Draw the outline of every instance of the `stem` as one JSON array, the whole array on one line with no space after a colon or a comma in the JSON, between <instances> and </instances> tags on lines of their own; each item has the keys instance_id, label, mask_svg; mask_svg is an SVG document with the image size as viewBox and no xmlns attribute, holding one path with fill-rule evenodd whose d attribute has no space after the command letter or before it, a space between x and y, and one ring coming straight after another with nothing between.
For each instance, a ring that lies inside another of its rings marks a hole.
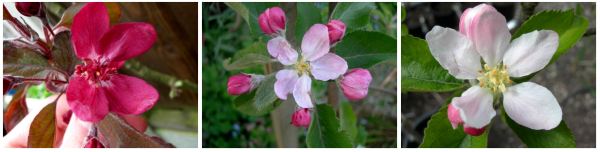
<instances>
[{"instance_id":1,"label":"stem","mask_svg":"<svg viewBox=\"0 0 600 152\"><path fill-rule=\"evenodd\" d=\"M22 78L23 82L45 82L46 80L47 79L43 79L29 78L23 78L23 80ZM49 80L55 83L68 83L68 82L60 80L59 80L53 79L55 80Z\"/></svg>"},{"instance_id":2,"label":"stem","mask_svg":"<svg viewBox=\"0 0 600 152\"><path fill-rule=\"evenodd\" d=\"M336 107L338 103L338 91L336 83L336 81L328 81L327 92L327 98L328 104L332 106L332 107ZM331 16L335 7L337 3L333 2L330 2L329 5L329 16ZM335 48L330 48L330 52L333 53L335 53Z\"/></svg>"},{"instance_id":3,"label":"stem","mask_svg":"<svg viewBox=\"0 0 600 152\"><path fill-rule=\"evenodd\" d=\"M190 90L195 92L198 88L197 84L190 81L186 80L179 79L173 76L162 73L151 69L143 65L139 62L135 60L128 60L124 65L125 69L130 72L134 73L134 74L152 81L161 83L172 87L172 89L178 89L180 88Z\"/></svg>"}]
</instances>

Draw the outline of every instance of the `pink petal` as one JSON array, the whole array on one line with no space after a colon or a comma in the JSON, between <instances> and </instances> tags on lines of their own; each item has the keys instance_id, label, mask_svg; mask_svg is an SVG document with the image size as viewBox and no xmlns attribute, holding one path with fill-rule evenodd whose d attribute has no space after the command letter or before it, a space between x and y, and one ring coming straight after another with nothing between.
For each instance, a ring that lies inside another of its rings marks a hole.
<instances>
[{"instance_id":1,"label":"pink petal","mask_svg":"<svg viewBox=\"0 0 600 152\"><path fill-rule=\"evenodd\" d=\"M101 52L99 51L101 55L106 57L106 59L114 62L123 61L135 57L144 53L150 49L155 42L157 37L154 27L150 24L144 23L129 22L131 23L124 23L113 26L102 38L100 41L100 46Z\"/></svg>"},{"instance_id":2,"label":"pink petal","mask_svg":"<svg viewBox=\"0 0 600 152\"><path fill-rule=\"evenodd\" d=\"M551 30L545 30L537 31L537 30L522 35L516 39L511 43L510 47L504 56L503 60L503 64L507 66L507 69L511 77L520 77L525 76L538 71L545 67L549 63L557 49L559 44L559 38L557 33Z\"/></svg>"},{"instance_id":3,"label":"pink petal","mask_svg":"<svg viewBox=\"0 0 600 152\"><path fill-rule=\"evenodd\" d=\"M251 75L243 74L240 74L236 75L229 77L227 84L227 90L228 94L233 95L240 95L245 93L249 91L252 87L252 79Z\"/></svg>"},{"instance_id":4,"label":"pink petal","mask_svg":"<svg viewBox=\"0 0 600 152\"><path fill-rule=\"evenodd\" d=\"M292 47L284 37L279 36L268 41L267 48L268 51L271 56L275 58L279 61L284 65L291 65L295 63L296 63L298 55L297 51L292 48Z\"/></svg>"},{"instance_id":5,"label":"pink petal","mask_svg":"<svg viewBox=\"0 0 600 152\"><path fill-rule=\"evenodd\" d=\"M99 42L102 37L109 29L109 18L107 9L103 3L98 3L94 2L92 3L88 3L74 16L72 25L71 27L73 47L77 56L81 59L86 58L96 58L100 51L98 46Z\"/></svg>"},{"instance_id":6,"label":"pink petal","mask_svg":"<svg viewBox=\"0 0 600 152\"><path fill-rule=\"evenodd\" d=\"M310 110L306 108L302 108L293 113L290 124L291 124L297 127L303 127L308 128L310 124L311 120L311 117Z\"/></svg>"},{"instance_id":7,"label":"pink petal","mask_svg":"<svg viewBox=\"0 0 600 152\"><path fill-rule=\"evenodd\" d=\"M313 106L312 102L310 95L312 83L311 82L311 78L307 75L305 74L300 77L297 81L293 89L293 95L295 100L299 107L306 108L312 108Z\"/></svg>"},{"instance_id":8,"label":"pink petal","mask_svg":"<svg viewBox=\"0 0 600 152\"><path fill-rule=\"evenodd\" d=\"M103 87L103 89L107 97L110 101L109 106L111 111L126 115L137 115L142 113L148 110L153 107L156 102L159 98L159 95L155 88L144 81L144 80L137 78L120 74L116 74L111 77L109 86Z\"/></svg>"},{"instance_id":9,"label":"pink petal","mask_svg":"<svg viewBox=\"0 0 600 152\"><path fill-rule=\"evenodd\" d=\"M271 35L275 33L275 31L269 26L269 22L268 17L266 11L259 15L258 21L259 25L259 26L264 33L268 35Z\"/></svg>"},{"instance_id":10,"label":"pink petal","mask_svg":"<svg viewBox=\"0 0 600 152\"><path fill-rule=\"evenodd\" d=\"M465 126L462 127L465 129L463 129L465 133L470 135L473 136L479 136L483 134L485 132L486 128L485 126L481 128L477 128L471 127L465 125Z\"/></svg>"},{"instance_id":11,"label":"pink petal","mask_svg":"<svg viewBox=\"0 0 600 152\"><path fill-rule=\"evenodd\" d=\"M435 26L431 31L427 33L425 37L429 47L430 51L433 56L440 64L443 68L447 70L450 74L459 79L475 79L481 69L480 57L473 45L471 41L467 37L451 28L444 28L439 26Z\"/></svg>"},{"instance_id":12,"label":"pink petal","mask_svg":"<svg viewBox=\"0 0 600 152\"><path fill-rule=\"evenodd\" d=\"M452 103L448 105L447 114L449 120L454 130L455 129L459 126L457 125L459 125L463 123L463 122L460 116L460 111L454 107L456 106L452 105L455 103L453 101Z\"/></svg>"},{"instance_id":13,"label":"pink petal","mask_svg":"<svg viewBox=\"0 0 600 152\"><path fill-rule=\"evenodd\" d=\"M553 94L546 88L535 83L529 82L525 82L509 87L503 94L503 104L506 112L509 117L519 124L532 129L539 130L549 130L554 128L559 125L562 119L562 112L561 108Z\"/></svg>"},{"instance_id":14,"label":"pink petal","mask_svg":"<svg viewBox=\"0 0 600 152\"><path fill-rule=\"evenodd\" d=\"M315 79L325 81L335 79L346 72L348 68L347 62L344 59L337 55L332 53L328 53L317 59L312 62L310 62L311 72Z\"/></svg>"},{"instance_id":15,"label":"pink petal","mask_svg":"<svg viewBox=\"0 0 600 152\"><path fill-rule=\"evenodd\" d=\"M482 88L478 86L473 86L461 94L463 95L459 97L452 98L452 103L455 108L459 110L461 118L466 126L470 126L476 128L480 128L485 126L490 123L491 119L496 115L496 113L493 107L493 98L491 93L486 89Z\"/></svg>"},{"instance_id":16,"label":"pink petal","mask_svg":"<svg viewBox=\"0 0 600 152\"><path fill-rule=\"evenodd\" d=\"M322 24L315 24L305 33L302 42L301 47L302 51L302 55L305 59L309 61L313 61L321 57L327 53L329 52L330 47L328 30L327 26L326 26Z\"/></svg>"},{"instance_id":17,"label":"pink petal","mask_svg":"<svg viewBox=\"0 0 600 152\"><path fill-rule=\"evenodd\" d=\"M489 5L485 4L482 4L465 12L461 18L461 33L465 34L474 44L476 49L488 65L493 67L501 61L504 54L509 45L511 36L505 19L503 15L496 11L496 9Z\"/></svg>"},{"instance_id":18,"label":"pink petal","mask_svg":"<svg viewBox=\"0 0 600 152\"><path fill-rule=\"evenodd\" d=\"M340 82L340 87L344 95L351 101L355 101L363 99L368 93L368 88L372 79L371 75L369 71L365 69L355 68L357 69L352 69L344 75Z\"/></svg>"},{"instance_id":19,"label":"pink petal","mask_svg":"<svg viewBox=\"0 0 600 152\"><path fill-rule=\"evenodd\" d=\"M109 106L109 101L106 97L104 93L98 86L92 85L85 79L81 77L77 76L72 76L70 79L69 84L66 91L67 101L70 107L73 112L79 119L90 122L97 122L103 119L109 111L108 104Z\"/></svg>"},{"instance_id":20,"label":"pink petal","mask_svg":"<svg viewBox=\"0 0 600 152\"><path fill-rule=\"evenodd\" d=\"M276 81L274 84L274 90L276 94L279 98L283 100L287 100L287 96L293 89L298 79L298 75L296 71L283 69L283 70L278 71L276 75Z\"/></svg>"}]
</instances>

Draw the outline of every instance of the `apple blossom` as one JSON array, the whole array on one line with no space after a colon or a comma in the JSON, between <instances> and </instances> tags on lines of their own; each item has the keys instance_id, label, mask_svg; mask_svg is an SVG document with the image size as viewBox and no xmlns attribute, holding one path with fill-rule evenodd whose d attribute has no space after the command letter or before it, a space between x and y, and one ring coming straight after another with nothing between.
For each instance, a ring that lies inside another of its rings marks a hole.
<instances>
[{"instance_id":1,"label":"apple blossom","mask_svg":"<svg viewBox=\"0 0 600 152\"><path fill-rule=\"evenodd\" d=\"M329 52L330 46L327 26L320 24L314 24L304 35L301 46L301 55L299 56L297 51L293 49L287 40L283 37L279 36L269 40L267 47L269 54L283 64L286 68L276 73L276 81L274 85L274 89L277 96L282 100L286 100L288 94L292 93L295 100L298 105L303 108L312 108L313 106L310 94L312 81L309 76L312 75L315 79L324 81L336 79L341 75L345 73L348 67L346 61L338 55Z\"/></svg>"},{"instance_id":2,"label":"apple blossom","mask_svg":"<svg viewBox=\"0 0 600 152\"><path fill-rule=\"evenodd\" d=\"M292 119L290 123L291 124L297 127L303 127L308 128L308 125L309 127L311 121L311 117L310 110L307 108L300 108L302 109L298 109L292 116Z\"/></svg>"},{"instance_id":3,"label":"apple blossom","mask_svg":"<svg viewBox=\"0 0 600 152\"><path fill-rule=\"evenodd\" d=\"M547 65L558 47L558 34L550 30L533 31L522 35L511 42L511 35L508 29L505 18L491 6L486 4L481 4L475 7L465 10L460 19L459 32L453 29L436 26L426 34L426 40L433 56L450 74L459 79L471 80L480 82L467 90L459 97L453 98L449 106L448 117L454 127L462 122L466 132L473 135L482 134L484 128L496 114L494 107L494 96L503 96L503 106L508 116L520 125L537 130L549 130L558 126L562 119L562 111L555 97L548 89L533 82L525 82L517 84L510 77L523 77L538 71ZM485 62L482 66L481 59ZM454 107L458 111L453 111Z\"/></svg>"},{"instance_id":4,"label":"apple blossom","mask_svg":"<svg viewBox=\"0 0 600 152\"><path fill-rule=\"evenodd\" d=\"M341 40L345 34L346 26L342 21L338 20L332 20L327 24L329 35L330 44L334 44Z\"/></svg>"},{"instance_id":5,"label":"apple blossom","mask_svg":"<svg viewBox=\"0 0 600 152\"><path fill-rule=\"evenodd\" d=\"M258 22L261 29L265 34L273 36L277 34L282 34L285 29L286 19L284 11L279 7L273 7L266 9L263 13L259 15Z\"/></svg>"},{"instance_id":6,"label":"apple blossom","mask_svg":"<svg viewBox=\"0 0 600 152\"><path fill-rule=\"evenodd\" d=\"M355 101L360 100L367 96L368 90L369 85L372 79L370 72L368 70L360 68L350 69L346 74L344 74L340 82L340 86L343 93L350 101Z\"/></svg>"},{"instance_id":7,"label":"apple blossom","mask_svg":"<svg viewBox=\"0 0 600 152\"><path fill-rule=\"evenodd\" d=\"M110 25L108 11L104 4L100 3L88 3L74 16L71 29L72 33L71 39L76 56L83 61L83 64L77 65L74 73L70 78L66 93L67 100L70 107L75 115L82 120L90 122L97 122L101 120L110 112L114 112L125 115L138 115L150 109L155 104L159 97L158 92L150 85L143 80L133 77L120 74L117 71L124 63L127 60L142 54L149 50L155 42L157 37L153 26L149 24L134 22L117 24L111 27Z\"/></svg>"}]
</instances>

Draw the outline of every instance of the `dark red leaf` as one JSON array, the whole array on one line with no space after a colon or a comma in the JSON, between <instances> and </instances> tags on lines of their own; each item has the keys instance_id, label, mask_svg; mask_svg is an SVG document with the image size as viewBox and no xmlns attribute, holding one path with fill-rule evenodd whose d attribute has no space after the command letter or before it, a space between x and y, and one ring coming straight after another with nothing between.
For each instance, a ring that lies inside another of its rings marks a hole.
<instances>
[{"instance_id":1,"label":"dark red leaf","mask_svg":"<svg viewBox=\"0 0 600 152\"><path fill-rule=\"evenodd\" d=\"M77 64L78 60L76 56L72 47L71 40L71 35L70 31L64 31L55 35L54 40L54 42L52 50L52 59L49 61L52 66L65 72L67 72L64 74L71 74L74 70L75 65Z\"/></svg>"},{"instance_id":2,"label":"dark red leaf","mask_svg":"<svg viewBox=\"0 0 600 152\"><path fill-rule=\"evenodd\" d=\"M11 131L27 114L28 112L26 102L26 93L27 87L23 87L15 94L7 107L6 111L4 114L4 126L7 131Z\"/></svg>"},{"instance_id":3,"label":"dark red leaf","mask_svg":"<svg viewBox=\"0 0 600 152\"><path fill-rule=\"evenodd\" d=\"M52 102L54 103L49 104L41 110L39 114L35 117L30 127L28 139L28 147L33 148L52 148L54 144L55 126L55 120L56 102Z\"/></svg>"},{"instance_id":4,"label":"dark red leaf","mask_svg":"<svg viewBox=\"0 0 600 152\"><path fill-rule=\"evenodd\" d=\"M104 144L104 146L112 148L163 148L172 147L172 145L161 142L156 140L151 137L146 135L143 133L138 131L134 128L125 122L123 119L112 113L110 113L101 121L96 124L97 126L100 142Z\"/></svg>"},{"instance_id":5,"label":"dark red leaf","mask_svg":"<svg viewBox=\"0 0 600 152\"><path fill-rule=\"evenodd\" d=\"M18 76L30 78L37 78L41 79L45 78L47 73L53 71L51 66L48 63L46 58L41 54L41 50L33 48L17 40L7 40L3 42L3 51L4 55L3 60L4 68L3 66L4 75Z\"/></svg>"}]
</instances>

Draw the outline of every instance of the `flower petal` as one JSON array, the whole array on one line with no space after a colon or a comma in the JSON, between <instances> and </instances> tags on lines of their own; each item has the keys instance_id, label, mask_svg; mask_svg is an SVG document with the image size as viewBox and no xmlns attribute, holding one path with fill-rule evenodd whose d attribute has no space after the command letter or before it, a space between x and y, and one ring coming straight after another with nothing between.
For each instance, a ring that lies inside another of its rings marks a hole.
<instances>
[{"instance_id":1,"label":"flower petal","mask_svg":"<svg viewBox=\"0 0 600 152\"><path fill-rule=\"evenodd\" d=\"M462 119L466 126L477 128L481 128L485 126L490 123L491 119L496 115L496 113L493 107L493 99L492 95L489 91L478 86L473 86L461 94L461 97L457 97L453 98L451 103L455 108L459 110Z\"/></svg>"},{"instance_id":2,"label":"flower petal","mask_svg":"<svg viewBox=\"0 0 600 152\"><path fill-rule=\"evenodd\" d=\"M98 51L100 51L98 47L99 42L102 37L109 29L110 24L109 21L108 11L106 7L103 3L94 2L92 3L88 3L74 16L72 25L71 27L73 47L77 56L81 59L86 58L94 58L98 57Z\"/></svg>"},{"instance_id":3,"label":"flower petal","mask_svg":"<svg viewBox=\"0 0 600 152\"><path fill-rule=\"evenodd\" d=\"M100 54L104 56L108 59L115 62L122 61L135 57L144 53L149 50L156 41L157 37L156 32L154 28L151 24L143 23L129 22L131 23L122 23L114 26L104 35L100 41Z\"/></svg>"},{"instance_id":4,"label":"flower petal","mask_svg":"<svg viewBox=\"0 0 600 152\"><path fill-rule=\"evenodd\" d=\"M109 102L106 97L103 91L95 86L90 85L90 83L85 78L78 76L72 76L69 81L66 92L67 102L69 106L77 117L82 120L90 122L97 122L101 120L108 114L109 110L108 106Z\"/></svg>"},{"instance_id":5,"label":"flower petal","mask_svg":"<svg viewBox=\"0 0 600 152\"><path fill-rule=\"evenodd\" d=\"M505 17L497 11L492 6L485 4L481 4L467 11L466 10L463 18L461 15L460 27L463 27L459 30L464 34L473 42L476 49L488 65L492 67L499 63L509 45L511 36L509 32Z\"/></svg>"},{"instance_id":6,"label":"flower petal","mask_svg":"<svg viewBox=\"0 0 600 152\"><path fill-rule=\"evenodd\" d=\"M562 119L562 110L553 94L546 88L537 84L530 82L524 82L508 88L503 94L503 104L506 112L509 117L519 124L532 129L539 130L541 129L546 130L552 129L559 125Z\"/></svg>"},{"instance_id":7,"label":"flower petal","mask_svg":"<svg viewBox=\"0 0 600 152\"><path fill-rule=\"evenodd\" d=\"M104 90L105 94L110 101L109 103L110 111L116 112L120 114L129 115L136 115L141 114L146 111L153 107L159 98L159 95L155 88L144 81L144 80L137 78L120 74L116 74L111 77L110 81L111 85L101 88Z\"/></svg>"},{"instance_id":8,"label":"flower petal","mask_svg":"<svg viewBox=\"0 0 600 152\"><path fill-rule=\"evenodd\" d=\"M302 51L302 55L305 59L309 61L313 61L319 58L329 52L330 47L329 40L328 27L322 24L315 24L304 34L301 46Z\"/></svg>"},{"instance_id":9,"label":"flower petal","mask_svg":"<svg viewBox=\"0 0 600 152\"><path fill-rule=\"evenodd\" d=\"M325 81L335 79L346 72L348 68L347 62L344 59L337 55L332 53L328 53L323 56L312 62L310 62L310 66L311 72L315 79Z\"/></svg>"},{"instance_id":10,"label":"flower petal","mask_svg":"<svg viewBox=\"0 0 600 152\"><path fill-rule=\"evenodd\" d=\"M503 58L503 62L507 67L510 76L515 77L520 77L528 75L532 73L540 70L546 66L550 61L552 57L556 51L559 43L558 39L558 35L556 32L549 30L542 30L540 31L535 31L522 35L511 43L510 47Z\"/></svg>"},{"instance_id":11,"label":"flower petal","mask_svg":"<svg viewBox=\"0 0 600 152\"><path fill-rule=\"evenodd\" d=\"M283 100L287 100L287 97L289 93L291 93L298 79L298 75L296 71L284 69L279 71L276 74L276 81L274 84L274 89L275 93L279 98Z\"/></svg>"},{"instance_id":12,"label":"flower petal","mask_svg":"<svg viewBox=\"0 0 600 152\"><path fill-rule=\"evenodd\" d=\"M481 70L480 56L476 51L471 41L467 37L456 31L450 28L443 28L436 25L431 31L426 34L426 41L428 42L430 50L435 59L439 62L442 67L448 70L450 74L457 78L462 79L474 79L478 76L478 71Z\"/></svg>"},{"instance_id":13,"label":"flower petal","mask_svg":"<svg viewBox=\"0 0 600 152\"><path fill-rule=\"evenodd\" d=\"M304 74L297 81L294 87L293 91L293 95L295 100L299 107L306 108L312 108L313 106L310 95L311 89L311 79L308 75Z\"/></svg>"},{"instance_id":14,"label":"flower petal","mask_svg":"<svg viewBox=\"0 0 600 152\"><path fill-rule=\"evenodd\" d=\"M284 65L291 65L296 63L298 55L297 51L293 49L289 43L284 37L279 36L277 37L272 39L268 41L267 48L268 51L271 56L275 58L279 61Z\"/></svg>"}]
</instances>

